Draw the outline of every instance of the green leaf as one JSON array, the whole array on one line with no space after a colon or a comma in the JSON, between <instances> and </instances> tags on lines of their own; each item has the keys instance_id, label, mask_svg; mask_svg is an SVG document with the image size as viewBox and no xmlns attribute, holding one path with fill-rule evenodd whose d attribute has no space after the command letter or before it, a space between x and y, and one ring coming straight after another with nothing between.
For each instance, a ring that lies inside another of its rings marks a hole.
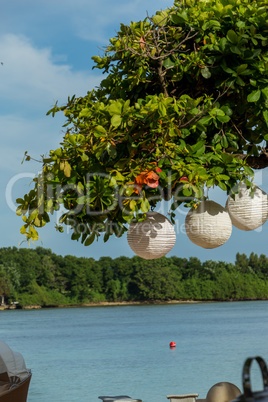
<instances>
[{"instance_id":1,"label":"green leaf","mask_svg":"<svg viewBox=\"0 0 268 402\"><path fill-rule=\"evenodd\" d=\"M41 227L45 226L46 222L47 223L44 219L43 220L41 216L37 216L34 221L34 225L37 227Z\"/></svg>"},{"instance_id":2,"label":"green leaf","mask_svg":"<svg viewBox=\"0 0 268 402\"><path fill-rule=\"evenodd\" d=\"M122 216L125 221L131 221L133 218L133 212L126 208L124 208L122 212ZM116 229L116 226L115 227Z\"/></svg>"},{"instance_id":3,"label":"green leaf","mask_svg":"<svg viewBox=\"0 0 268 402\"><path fill-rule=\"evenodd\" d=\"M179 24L184 23L188 21L188 16L186 12L186 11L181 12L183 13L172 14L170 18L173 23L177 25L181 25Z\"/></svg>"},{"instance_id":4,"label":"green leaf","mask_svg":"<svg viewBox=\"0 0 268 402\"><path fill-rule=\"evenodd\" d=\"M166 173L163 171L159 172L157 172L157 173L160 178L160 179L165 180L167 177Z\"/></svg>"},{"instance_id":5,"label":"green leaf","mask_svg":"<svg viewBox=\"0 0 268 402\"><path fill-rule=\"evenodd\" d=\"M118 101L113 101L113 104L112 102L108 109L109 113L112 115L116 114L121 115L122 109L122 104Z\"/></svg>"},{"instance_id":6,"label":"green leaf","mask_svg":"<svg viewBox=\"0 0 268 402\"><path fill-rule=\"evenodd\" d=\"M228 141L225 135L223 135L221 139L221 143L222 147L227 148L228 148Z\"/></svg>"},{"instance_id":7,"label":"green leaf","mask_svg":"<svg viewBox=\"0 0 268 402\"><path fill-rule=\"evenodd\" d=\"M226 43L227 45L227 40L224 36L223 38L221 38L219 45L221 52L224 52L225 51Z\"/></svg>"},{"instance_id":8,"label":"green leaf","mask_svg":"<svg viewBox=\"0 0 268 402\"><path fill-rule=\"evenodd\" d=\"M120 115L116 114L112 116L111 121L112 126L116 128L120 126L122 122L122 119Z\"/></svg>"},{"instance_id":9,"label":"green leaf","mask_svg":"<svg viewBox=\"0 0 268 402\"><path fill-rule=\"evenodd\" d=\"M207 68L209 67L204 67L206 68L201 68L201 72L202 76L206 79L209 79L211 77L211 73L209 69Z\"/></svg>"},{"instance_id":10,"label":"green leaf","mask_svg":"<svg viewBox=\"0 0 268 402\"><path fill-rule=\"evenodd\" d=\"M157 25L165 25L167 21L167 14L168 16L167 12L163 11L161 12L159 12L152 18L154 23Z\"/></svg>"},{"instance_id":11,"label":"green leaf","mask_svg":"<svg viewBox=\"0 0 268 402\"><path fill-rule=\"evenodd\" d=\"M221 174L217 176L217 179L220 180L228 181L230 178L228 175Z\"/></svg>"},{"instance_id":12,"label":"green leaf","mask_svg":"<svg viewBox=\"0 0 268 402\"><path fill-rule=\"evenodd\" d=\"M175 66L175 62L171 60L171 58L169 57L167 58L163 61L163 64L164 68L170 68Z\"/></svg>"},{"instance_id":13,"label":"green leaf","mask_svg":"<svg viewBox=\"0 0 268 402\"><path fill-rule=\"evenodd\" d=\"M216 134L215 134L213 138L212 143L215 144L220 141L221 137L222 136L218 133Z\"/></svg>"},{"instance_id":14,"label":"green leaf","mask_svg":"<svg viewBox=\"0 0 268 402\"><path fill-rule=\"evenodd\" d=\"M221 108L227 116L231 116L233 113L232 109L228 106L224 105L226 106L224 106Z\"/></svg>"},{"instance_id":15,"label":"green leaf","mask_svg":"<svg viewBox=\"0 0 268 402\"><path fill-rule=\"evenodd\" d=\"M190 130L189 130L185 128L184 127L181 131L181 137L184 138L185 138L191 134Z\"/></svg>"},{"instance_id":16,"label":"green leaf","mask_svg":"<svg viewBox=\"0 0 268 402\"><path fill-rule=\"evenodd\" d=\"M78 240L80 238L81 234L82 233L77 232L73 232L71 236L71 239L74 240Z\"/></svg>"},{"instance_id":17,"label":"green leaf","mask_svg":"<svg viewBox=\"0 0 268 402\"><path fill-rule=\"evenodd\" d=\"M38 209L35 209L29 216L28 220L29 222L35 219L38 214Z\"/></svg>"},{"instance_id":18,"label":"green leaf","mask_svg":"<svg viewBox=\"0 0 268 402\"><path fill-rule=\"evenodd\" d=\"M110 143L108 143L107 145L107 149L106 147L108 154L112 157L110 158L115 158L117 155L116 147L114 146Z\"/></svg>"},{"instance_id":19,"label":"green leaf","mask_svg":"<svg viewBox=\"0 0 268 402\"><path fill-rule=\"evenodd\" d=\"M211 115L222 116L226 115L225 114L224 111L218 108L213 108L210 112Z\"/></svg>"},{"instance_id":20,"label":"green leaf","mask_svg":"<svg viewBox=\"0 0 268 402\"><path fill-rule=\"evenodd\" d=\"M263 116L268 127L268 110L264 110L263 112ZM267 138L266 140L265 136L268 136L268 135L267 133L264 137L267 142Z\"/></svg>"},{"instance_id":21,"label":"green leaf","mask_svg":"<svg viewBox=\"0 0 268 402\"><path fill-rule=\"evenodd\" d=\"M118 171L116 171L116 176L115 176L117 181L124 181L125 177Z\"/></svg>"},{"instance_id":22,"label":"green leaf","mask_svg":"<svg viewBox=\"0 0 268 402\"><path fill-rule=\"evenodd\" d=\"M224 191L228 190L227 189L227 188L226 184L220 181L218 181L218 186Z\"/></svg>"},{"instance_id":23,"label":"green leaf","mask_svg":"<svg viewBox=\"0 0 268 402\"><path fill-rule=\"evenodd\" d=\"M239 38L235 31L233 30L229 30L227 33L227 38L231 43L236 44L238 43L239 39Z\"/></svg>"},{"instance_id":24,"label":"green leaf","mask_svg":"<svg viewBox=\"0 0 268 402\"><path fill-rule=\"evenodd\" d=\"M93 233L89 235L85 241L84 245L87 246L91 245L93 243L95 239L95 233Z\"/></svg>"},{"instance_id":25,"label":"green leaf","mask_svg":"<svg viewBox=\"0 0 268 402\"><path fill-rule=\"evenodd\" d=\"M237 76L237 73L235 71L228 67L223 63L222 62L221 66L224 71L229 74L231 74Z\"/></svg>"},{"instance_id":26,"label":"green leaf","mask_svg":"<svg viewBox=\"0 0 268 402\"><path fill-rule=\"evenodd\" d=\"M215 182L215 179L213 178L209 178L211 179L207 180L206 185L207 187L211 187L214 186Z\"/></svg>"},{"instance_id":27,"label":"green leaf","mask_svg":"<svg viewBox=\"0 0 268 402\"><path fill-rule=\"evenodd\" d=\"M94 130L99 134L106 135L107 133L107 131L103 126L99 125L97 126L96 126Z\"/></svg>"},{"instance_id":28,"label":"green leaf","mask_svg":"<svg viewBox=\"0 0 268 402\"><path fill-rule=\"evenodd\" d=\"M199 142L192 146L193 151L196 155L197 153L202 154L205 150L205 144L204 146L205 142L203 141L199 141Z\"/></svg>"},{"instance_id":29,"label":"green leaf","mask_svg":"<svg viewBox=\"0 0 268 402\"><path fill-rule=\"evenodd\" d=\"M239 47L237 46L231 46L230 48L231 52L236 54L241 55L242 53Z\"/></svg>"},{"instance_id":30,"label":"green leaf","mask_svg":"<svg viewBox=\"0 0 268 402\"><path fill-rule=\"evenodd\" d=\"M34 241L37 241L39 238L38 233L34 227L30 225L29 228L29 234L30 238Z\"/></svg>"},{"instance_id":31,"label":"green leaf","mask_svg":"<svg viewBox=\"0 0 268 402\"><path fill-rule=\"evenodd\" d=\"M103 239L104 243L108 241L110 237L110 233L108 232L106 232Z\"/></svg>"},{"instance_id":32,"label":"green leaf","mask_svg":"<svg viewBox=\"0 0 268 402\"><path fill-rule=\"evenodd\" d=\"M83 109L82 110L79 114L79 117L87 117L91 116L92 112L91 109L87 108Z\"/></svg>"},{"instance_id":33,"label":"green leaf","mask_svg":"<svg viewBox=\"0 0 268 402\"><path fill-rule=\"evenodd\" d=\"M221 26L220 22L216 20L209 20L209 21L204 24L203 23L202 30L205 30L212 27L217 28L219 29Z\"/></svg>"},{"instance_id":34,"label":"green leaf","mask_svg":"<svg viewBox=\"0 0 268 402\"><path fill-rule=\"evenodd\" d=\"M84 153L82 153L81 158L82 161L85 162L89 160L89 157Z\"/></svg>"},{"instance_id":35,"label":"green leaf","mask_svg":"<svg viewBox=\"0 0 268 402\"><path fill-rule=\"evenodd\" d=\"M92 56L91 58L96 64L97 62L97 64L102 62L102 58L99 56Z\"/></svg>"},{"instance_id":36,"label":"green leaf","mask_svg":"<svg viewBox=\"0 0 268 402\"><path fill-rule=\"evenodd\" d=\"M223 162L227 164L232 162L233 160L233 156L226 153L222 153L222 157L221 155Z\"/></svg>"},{"instance_id":37,"label":"green leaf","mask_svg":"<svg viewBox=\"0 0 268 402\"><path fill-rule=\"evenodd\" d=\"M80 196L82 197L78 197L77 200L77 204L82 205L84 205L87 199L87 197L85 196Z\"/></svg>"},{"instance_id":38,"label":"green leaf","mask_svg":"<svg viewBox=\"0 0 268 402\"><path fill-rule=\"evenodd\" d=\"M199 120L199 123L205 126L209 124L208 123L212 120L212 117L210 116L206 116L202 118Z\"/></svg>"},{"instance_id":39,"label":"green leaf","mask_svg":"<svg viewBox=\"0 0 268 402\"><path fill-rule=\"evenodd\" d=\"M128 186L125 190L126 197L127 196L131 196L133 194L134 190L134 186Z\"/></svg>"},{"instance_id":40,"label":"green leaf","mask_svg":"<svg viewBox=\"0 0 268 402\"><path fill-rule=\"evenodd\" d=\"M263 95L263 96L267 101L268 97L268 86L264 88L261 90L261 91Z\"/></svg>"},{"instance_id":41,"label":"green leaf","mask_svg":"<svg viewBox=\"0 0 268 402\"><path fill-rule=\"evenodd\" d=\"M183 188L183 195L187 197L191 196L192 194L192 189L190 188Z\"/></svg>"},{"instance_id":42,"label":"green leaf","mask_svg":"<svg viewBox=\"0 0 268 402\"><path fill-rule=\"evenodd\" d=\"M143 199L142 199L141 203L140 208L143 213L145 213L149 211L150 207L149 200L148 202L147 198Z\"/></svg>"},{"instance_id":43,"label":"green leaf","mask_svg":"<svg viewBox=\"0 0 268 402\"><path fill-rule=\"evenodd\" d=\"M69 135L68 138L68 140L70 144L75 146L76 144L76 136L74 135Z\"/></svg>"},{"instance_id":44,"label":"green leaf","mask_svg":"<svg viewBox=\"0 0 268 402\"><path fill-rule=\"evenodd\" d=\"M241 64L236 70L237 73L239 74L243 72L247 69L248 65L246 64Z\"/></svg>"},{"instance_id":45,"label":"green leaf","mask_svg":"<svg viewBox=\"0 0 268 402\"><path fill-rule=\"evenodd\" d=\"M204 154L206 149L205 146L206 145L204 145L200 147L194 155L196 156L200 156Z\"/></svg>"},{"instance_id":46,"label":"green leaf","mask_svg":"<svg viewBox=\"0 0 268 402\"><path fill-rule=\"evenodd\" d=\"M66 177L70 177L71 175L71 165L67 162L69 161L65 161L64 164L64 174Z\"/></svg>"},{"instance_id":47,"label":"green leaf","mask_svg":"<svg viewBox=\"0 0 268 402\"><path fill-rule=\"evenodd\" d=\"M158 105L158 109L160 116L164 117L165 115L166 117L167 111L166 113L166 108L162 102L161 101Z\"/></svg>"},{"instance_id":48,"label":"green leaf","mask_svg":"<svg viewBox=\"0 0 268 402\"><path fill-rule=\"evenodd\" d=\"M260 98L261 94L261 90L254 90L256 91L252 91L247 97L247 101L250 102L257 102Z\"/></svg>"},{"instance_id":49,"label":"green leaf","mask_svg":"<svg viewBox=\"0 0 268 402\"><path fill-rule=\"evenodd\" d=\"M244 170L245 172L248 176L253 177L254 176L254 172L253 169L252 169L248 166L244 166Z\"/></svg>"},{"instance_id":50,"label":"green leaf","mask_svg":"<svg viewBox=\"0 0 268 402\"><path fill-rule=\"evenodd\" d=\"M223 123L227 123L230 119L230 117L225 115L226 116L218 116L217 114L217 120Z\"/></svg>"},{"instance_id":51,"label":"green leaf","mask_svg":"<svg viewBox=\"0 0 268 402\"><path fill-rule=\"evenodd\" d=\"M27 225L23 225L20 230L21 235L22 234L25 234L27 230Z\"/></svg>"},{"instance_id":52,"label":"green leaf","mask_svg":"<svg viewBox=\"0 0 268 402\"><path fill-rule=\"evenodd\" d=\"M136 206L136 201L135 200L131 200L129 204L131 210L135 210Z\"/></svg>"}]
</instances>

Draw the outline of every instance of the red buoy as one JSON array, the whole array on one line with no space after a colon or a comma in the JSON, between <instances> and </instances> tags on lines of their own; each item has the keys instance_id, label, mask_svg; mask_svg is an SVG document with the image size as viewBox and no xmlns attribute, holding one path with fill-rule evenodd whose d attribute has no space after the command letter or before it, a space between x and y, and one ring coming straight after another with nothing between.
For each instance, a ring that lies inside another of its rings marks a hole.
<instances>
[{"instance_id":1,"label":"red buoy","mask_svg":"<svg viewBox=\"0 0 268 402\"><path fill-rule=\"evenodd\" d=\"M175 348L176 347L176 343L172 341L171 343L170 341L170 348Z\"/></svg>"}]
</instances>

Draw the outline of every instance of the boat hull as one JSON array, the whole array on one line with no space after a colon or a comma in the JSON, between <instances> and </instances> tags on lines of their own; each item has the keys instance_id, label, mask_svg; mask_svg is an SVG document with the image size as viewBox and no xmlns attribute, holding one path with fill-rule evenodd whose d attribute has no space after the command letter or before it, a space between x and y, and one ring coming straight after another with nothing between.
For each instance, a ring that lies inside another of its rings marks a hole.
<instances>
[{"instance_id":1,"label":"boat hull","mask_svg":"<svg viewBox=\"0 0 268 402\"><path fill-rule=\"evenodd\" d=\"M30 373L29 372L29 376L24 380L18 384L14 385L8 390L2 390L4 391L0 393L0 402L25 402L27 401L28 391L31 379L32 374Z\"/></svg>"}]
</instances>

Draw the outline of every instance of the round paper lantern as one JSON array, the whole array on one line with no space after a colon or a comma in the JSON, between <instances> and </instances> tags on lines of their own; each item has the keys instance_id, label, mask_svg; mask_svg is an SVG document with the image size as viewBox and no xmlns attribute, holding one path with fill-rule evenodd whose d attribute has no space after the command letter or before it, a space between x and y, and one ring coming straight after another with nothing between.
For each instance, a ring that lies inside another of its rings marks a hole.
<instances>
[{"instance_id":1,"label":"round paper lantern","mask_svg":"<svg viewBox=\"0 0 268 402\"><path fill-rule=\"evenodd\" d=\"M211 387L207 394L206 398L206 402L226 402L233 401L237 396L241 394L241 392L239 388L235 385L231 383L227 382L220 382Z\"/></svg>"},{"instance_id":2,"label":"round paper lantern","mask_svg":"<svg viewBox=\"0 0 268 402\"><path fill-rule=\"evenodd\" d=\"M131 222L127 235L128 243L135 254L145 259L156 259L166 255L173 247L176 240L176 236L174 228L170 221L163 215L153 211L147 213L144 221L135 223Z\"/></svg>"},{"instance_id":3,"label":"round paper lantern","mask_svg":"<svg viewBox=\"0 0 268 402\"><path fill-rule=\"evenodd\" d=\"M226 207L230 215L232 222L234 226L241 230L248 231L256 229L261 226L265 223L268 217L268 197L266 193L256 186L253 189L249 188L249 190L245 184L240 184L238 194L235 194L235 199L229 196L227 200Z\"/></svg>"},{"instance_id":4,"label":"round paper lantern","mask_svg":"<svg viewBox=\"0 0 268 402\"><path fill-rule=\"evenodd\" d=\"M224 244L230 237L232 230L232 223L229 215L225 208L213 201L208 200L200 202L197 209L192 208L188 213L186 217L185 224L186 233L189 239L195 244L201 247L209 249L215 248Z\"/></svg>"}]
</instances>

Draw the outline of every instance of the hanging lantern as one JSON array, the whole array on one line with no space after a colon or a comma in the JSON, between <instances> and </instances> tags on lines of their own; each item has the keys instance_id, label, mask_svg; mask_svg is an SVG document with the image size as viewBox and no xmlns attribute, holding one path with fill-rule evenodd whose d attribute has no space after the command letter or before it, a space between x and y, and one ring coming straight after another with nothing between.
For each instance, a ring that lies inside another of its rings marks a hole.
<instances>
[{"instance_id":1,"label":"hanging lantern","mask_svg":"<svg viewBox=\"0 0 268 402\"><path fill-rule=\"evenodd\" d=\"M207 394L206 398L206 402L225 402L232 401L241 394L241 392L239 388L235 385L229 382L219 382L211 387Z\"/></svg>"},{"instance_id":2,"label":"hanging lantern","mask_svg":"<svg viewBox=\"0 0 268 402\"><path fill-rule=\"evenodd\" d=\"M232 223L235 227L241 230L248 231L256 229L261 226L265 223L268 217L268 197L266 193L256 186L253 189L249 188L244 184L240 184L238 194L235 194L235 199L229 196L227 200L226 207L230 215Z\"/></svg>"},{"instance_id":3,"label":"hanging lantern","mask_svg":"<svg viewBox=\"0 0 268 402\"><path fill-rule=\"evenodd\" d=\"M232 225L230 217L226 209L214 201L206 200L207 201L202 201L196 209L192 208L188 213L186 217L185 224L186 233L189 239L195 244L204 248L210 249L218 247L224 244L230 237L232 230Z\"/></svg>"},{"instance_id":4,"label":"hanging lantern","mask_svg":"<svg viewBox=\"0 0 268 402\"><path fill-rule=\"evenodd\" d=\"M156 212L148 212L145 220L141 222L131 223L127 235L128 243L135 254L145 259L156 259L166 255L173 247L176 240L176 236L174 228L170 221L163 215Z\"/></svg>"}]
</instances>

